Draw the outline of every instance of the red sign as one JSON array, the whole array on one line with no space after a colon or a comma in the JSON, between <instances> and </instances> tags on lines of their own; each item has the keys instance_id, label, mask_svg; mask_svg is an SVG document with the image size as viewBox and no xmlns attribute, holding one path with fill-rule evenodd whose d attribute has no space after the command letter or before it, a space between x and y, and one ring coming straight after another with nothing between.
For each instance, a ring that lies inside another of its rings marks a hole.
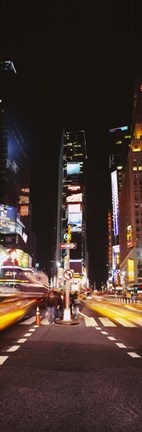
<instances>
[{"instance_id":1,"label":"red sign","mask_svg":"<svg viewBox=\"0 0 142 432\"><path fill-rule=\"evenodd\" d=\"M68 269L64 271L64 278L67 280L69 280L73 278L74 272L71 270Z\"/></svg>"},{"instance_id":2,"label":"red sign","mask_svg":"<svg viewBox=\"0 0 142 432\"><path fill-rule=\"evenodd\" d=\"M77 243L60 243L60 249L76 249L77 247Z\"/></svg>"}]
</instances>

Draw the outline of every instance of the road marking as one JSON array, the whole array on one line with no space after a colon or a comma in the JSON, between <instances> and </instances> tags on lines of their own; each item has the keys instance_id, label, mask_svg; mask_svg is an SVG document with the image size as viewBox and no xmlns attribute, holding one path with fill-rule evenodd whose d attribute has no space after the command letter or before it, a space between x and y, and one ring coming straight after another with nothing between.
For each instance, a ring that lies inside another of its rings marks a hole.
<instances>
[{"instance_id":1,"label":"road marking","mask_svg":"<svg viewBox=\"0 0 142 432\"><path fill-rule=\"evenodd\" d=\"M1 365L7 360L9 356L0 356L0 365Z\"/></svg>"},{"instance_id":2,"label":"road marking","mask_svg":"<svg viewBox=\"0 0 142 432\"><path fill-rule=\"evenodd\" d=\"M102 334L106 335L109 334L105 331L101 331Z\"/></svg>"},{"instance_id":3,"label":"road marking","mask_svg":"<svg viewBox=\"0 0 142 432\"><path fill-rule=\"evenodd\" d=\"M49 323L49 321L47 317L46 317L42 320L41 324L44 325L48 325Z\"/></svg>"},{"instance_id":4,"label":"road marking","mask_svg":"<svg viewBox=\"0 0 142 432\"><path fill-rule=\"evenodd\" d=\"M135 317L134 320L135 323L141 326L142 326L142 319L140 318Z\"/></svg>"},{"instance_id":5,"label":"road marking","mask_svg":"<svg viewBox=\"0 0 142 432\"><path fill-rule=\"evenodd\" d=\"M116 345L120 348L127 348L124 344L120 343L116 343Z\"/></svg>"},{"instance_id":6,"label":"road marking","mask_svg":"<svg viewBox=\"0 0 142 432\"><path fill-rule=\"evenodd\" d=\"M17 341L19 343L23 343L28 340L26 338L22 338Z\"/></svg>"},{"instance_id":7,"label":"road marking","mask_svg":"<svg viewBox=\"0 0 142 432\"><path fill-rule=\"evenodd\" d=\"M84 315L84 319L85 321L86 327L98 327L98 325L96 321L95 322L94 318L90 317L88 317Z\"/></svg>"},{"instance_id":8,"label":"road marking","mask_svg":"<svg viewBox=\"0 0 142 432\"><path fill-rule=\"evenodd\" d=\"M35 332L37 330L35 329L29 329L30 332Z\"/></svg>"},{"instance_id":9,"label":"road marking","mask_svg":"<svg viewBox=\"0 0 142 432\"><path fill-rule=\"evenodd\" d=\"M5 351L9 352L14 352L20 348L20 345L16 345L11 347L7 350Z\"/></svg>"},{"instance_id":10,"label":"road marking","mask_svg":"<svg viewBox=\"0 0 142 432\"><path fill-rule=\"evenodd\" d=\"M36 320L36 318L34 317L32 317L20 323L20 325L29 325L35 322Z\"/></svg>"},{"instance_id":11,"label":"road marking","mask_svg":"<svg viewBox=\"0 0 142 432\"><path fill-rule=\"evenodd\" d=\"M122 318L115 318L115 319L117 322L125 327L132 327L130 328L135 327L137 327L135 325L130 322L129 322L126 320Z\"/></svg>"},{"instance_id":12,"label":"road marking","mask_svg":"<svg viewBox=\"0 0 142 432\"><path fill-rule=\"evenodd\" d=\"M26 337L32 336L30 335L33 333L27 333L23 336Z\"/></svg>"},{"instance_id":13,"label":"road marking","mask_svg":"<svg viewBox=\"0 0 142 432\"><path fill-rule=\"evenodd\" d=\"M117 339L111 336L106 337L111 340L115 340Z\"/></svg>"},{"instance_id":14,"label":"road marking","mask_svg":"<svg viewBox=\"0 0 142 432\"><path fill-rule=\"evenodd\" d=\"M127 354L134 358L140 358L142 357L134 352L128 352Z\"/></svg>"},{"instance_id":15,"label":"road marking","mask_svg":"<svg viewBox=\"0 0 142 432\"><path fill-rule=\"evenodd\" d=\"M116 327L116 324L115 324L107 318L102 317L104 318L100 317L99 317L99 319L104 326L107 327Z\"/></svg>"},{"instance_id":16,"label":"road marking","mask_svg":"<svg viewBox=\"0 0 142 432\"><path fill-rule=\"evenodd\" d=\"M101 328L97 326L96 329L97 330L101 330Z\"/></svg>"}]
</instances>

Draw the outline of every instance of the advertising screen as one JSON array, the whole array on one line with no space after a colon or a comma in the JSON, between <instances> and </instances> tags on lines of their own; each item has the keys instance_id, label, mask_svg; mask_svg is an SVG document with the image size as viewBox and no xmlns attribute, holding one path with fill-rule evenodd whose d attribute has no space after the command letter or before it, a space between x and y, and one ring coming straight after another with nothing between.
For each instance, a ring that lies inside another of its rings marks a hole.
<instances>
[{"instance_id":1,"label":"advertising screen","mask_svg":"<svg viewBox=\"0 0 142 432\"><path fill-rule=\"evenodd\" d=\"M119 209L118 192L118 184L117 175L117 171L113 171L111 174L111 179L112 193L112 197L113 215L113 222L114 234L116 237L119 233Z\"/></svg>"},{"instance_id":2,"label":"advertising screen","mask_svg":"<svg viewBox=\"0 0 142 432\"><path fill-rule=\"evenodd\" d=\"M2 251L0 251L0 259L1 265L8 266L20 266L24 268L28 267L29 261L29 255L21 250L19 249L7 249L5 253Z\"/></svg>"},{"instance_id":3,"label":"advertising screen","mask_svg":"<svg viewBox=\"0 0 142 432\"><path fill-rule=\"evenodd\" d=\"M72 175L81 173L80 172L80 163L67 163L67 175Z\"/></svg>"},{"instance_id":4,"label":"advertising screen","mask_svg":"<svg viewBox=\"0 0 142 432\"><path fill-rule=\"evenodd\" d=\"M27 185L29 185L30 165L30 151L29 146L27 146L16 125L17 124L13 124L11 129L9 129L8 140L8 148L7 163L7 167L9 175L9 179L17 185L21 187L26 184Z\"/></svg>"},{"instance_id":5,"label":"advertising screen","mask_svg":"<svg viewBox=\"0 0 142 432\"><path fill-rule=\"evenodd\" d=\"M128 280L129 282L133 282L134 280L134 260L132 259L128 259L127 264L128 264L127 273Z\"/></svg>"},{"instance_id":6,"label":"advertising screen","mask_svg":"<svg viewBox=\"0 0 142 432\"><path fill-rule=\"evenodd\" d=\"M0 204L0 233L6 234L11 233L15 233L16 231L17 210L15 207L7 206Z\"/></svg>"},{"instance_id":7,"label":"advertising screen","mask_svg":"<svg viewBox=\"0 0 142 432\"><path fill-rule=\"evenodd\" d=\"M82 202L82 193L77 193L79 194L74 194L67 196L66 201L69 202Z\"/></svg>"},{"instance_id":8,"label":"advertising screen","mask_svg":"<svg viewBox=\"0 0 142 432\"><path fill-rule=\"evenodd\" d=\"M68 213L79 213L81 210L81 205L79 204L69 204L68 207Z\"/></svg>"},{"instance_id":9,"label":"advertising screen","mask_svg":"<svg viewBox=\"0 0 142 432\"><path fill-rule=\"evenodd\" d=\"M81 228L82 224L82 212L78 212L80 213L69 213L68 216L68 224L75 225L75 227L71 227L71 231L74 230L75 232L75 228L78 229L76 228Z\"/></svg>"}]
</instances>

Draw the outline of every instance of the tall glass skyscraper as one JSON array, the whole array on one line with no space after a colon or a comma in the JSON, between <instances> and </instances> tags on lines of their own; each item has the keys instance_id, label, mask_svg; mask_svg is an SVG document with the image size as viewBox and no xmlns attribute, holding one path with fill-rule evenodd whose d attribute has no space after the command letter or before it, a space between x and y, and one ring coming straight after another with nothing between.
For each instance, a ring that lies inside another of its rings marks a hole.
<instances>
[{"instance_id":1,"label":"tall glass skyscraper","mask_svg":"<svg viewBox=\"0 0 142 432\"><path fill-rule=\"evenodd\" d=\"M84 130L78 131L65 131L64 129L61 143L59 161L58 192L57 219L57 230L56 253L56 263L59 267L57 273L57 282L60 286L64 284L64 271L66 268L67 252L66 247L64 250L64 245L68 228L69 226L71 235L70 242L76 247L70 250L70 268L73 272L74 276L72 283L74 285L78 288L79 286L87 284L88 274L88 264L87 241L87 219L86 196L87 181L86 172L86 163L87 159L85 131ZM63 249L61 249L61 244L63 245Z\"/></svg>"}]
</instances>

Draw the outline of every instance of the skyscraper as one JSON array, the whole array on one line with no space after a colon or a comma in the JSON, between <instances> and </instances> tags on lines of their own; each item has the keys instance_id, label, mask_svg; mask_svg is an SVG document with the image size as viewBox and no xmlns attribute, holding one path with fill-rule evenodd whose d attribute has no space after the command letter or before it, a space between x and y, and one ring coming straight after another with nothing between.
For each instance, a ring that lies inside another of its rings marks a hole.
<instances>
[{"instance_id":1,"label":"skyscraper","mask_svg":"<svg viewBox=\"0 0 142 432\"><path fill-rule=\"evenodd\" d=\"M132 287L136 284L142 291L142 86L141 81L137 80L134 91L134 103L132 117L132 125L131 129L132 133L131 147L129 151L128 158L121 190L119 202L120 214L120 258L121 262L120 264L121 272L125 277L125 286Z\"/></svg>"},{"instance_id":2,"label":"skyscraper","mask_svg":"<svg viewBox=\"0 0 142 432\"><path fill-rule=\"evenodd\" d=\"M108 264L108 275L111 281L111 278L116 289L120 287L120 268L119 270L120 262L120 256L119 233L119 196L122 186L123 179L129 150L131 141L131 137L128 126L122 126L109 129L110 145L109 165L111 180L112 204L112 228L113 228L111 236L112 238L112 257L111 270L110 267L110 261ZM109 235L110 238L110 232ZM109 243L108 246L109 249Z\"/></svg>"},{"instance_id":3,"label":"skyscraper","mask_svg":"<svg viewBox=\"0 0 142 432\"><path fill-rule=\"evenodd\" d=\"M61 243L65 243L66 236L66 232L70 226L71 239L71 243L77 247L70 249L70 269L72 269L74 276L74 284L78 285L87 284L88 272L87 234L87 219L86 196L87 181L86 174L86 162L87 158L85 133L83 129L82 131L63 131L59 159L58 195L57 216L57 232L56 255L56 263L61 266L58 269L58 283L62 285L64 281L63 274L66 264L67 253L66 249L61 249Z\"/></svg>"},{"instance_id":4,"label":"skyscraper","mask_svg":"<svg viewBox=\"0 0 142 432\"><path fill-rule=\"evenodd\" d=\"M9 248L11 247L18 248L28 254L28 246L30 226L30 204L29 200L31 147L25 143L18 121L20 117L17 106L18 106L17 102L18 92L22 85L20 87L20 78L17 73L14 65L12 61L4 61L0 63L0 236L1 234L0 240L5 247ZM21 105L22 103L22 89L21 91Z\"/></svg>"}]
</instances>

